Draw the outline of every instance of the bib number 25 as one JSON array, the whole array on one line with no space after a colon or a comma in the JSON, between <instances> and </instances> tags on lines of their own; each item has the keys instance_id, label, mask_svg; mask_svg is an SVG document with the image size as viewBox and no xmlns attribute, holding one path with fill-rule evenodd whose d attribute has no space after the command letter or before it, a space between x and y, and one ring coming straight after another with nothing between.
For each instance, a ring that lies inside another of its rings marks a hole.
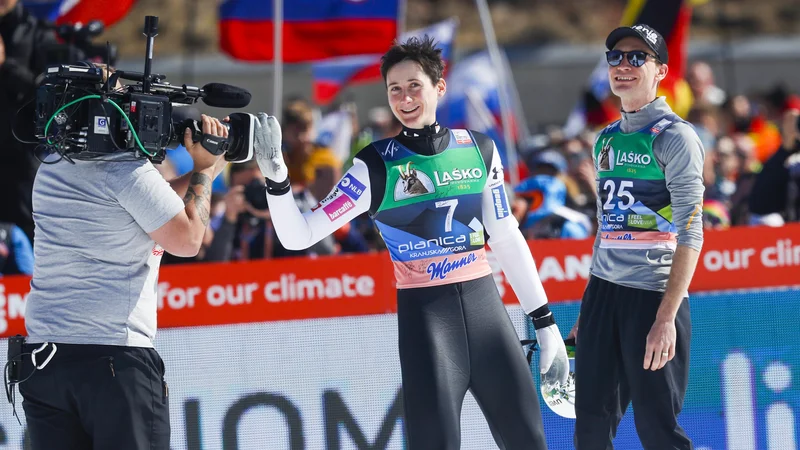
<instances>
[{"instance_id":1,"label":"bib number 25","mask_svg":"<svg viewBox=\"0 0 800 450\"><path fill-rule=\"evenodd\" d=\"M603 205L603 210L613 210L615 207L621 210L626 210L631 208L635 202L634 197L628 189L633 187L633 182L629 181L620 181L619 185L617 188L615 181L609 179L604 182L602 191L607 192L606 199ZM619 199L615 206L614 201L615 199Z\"/></svg>"}]
</instances>

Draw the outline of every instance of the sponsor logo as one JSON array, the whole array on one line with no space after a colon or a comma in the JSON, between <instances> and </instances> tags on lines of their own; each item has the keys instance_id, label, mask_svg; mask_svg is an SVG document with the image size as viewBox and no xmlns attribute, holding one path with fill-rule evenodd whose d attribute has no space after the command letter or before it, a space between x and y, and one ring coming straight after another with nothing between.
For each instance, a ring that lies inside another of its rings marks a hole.
<instances>
[{"instance_id":1,"label":"sponsor logo","mask_svg":"<svg viewBox=\"0 0 800 450\"><path fill-rule=\"evenodd\" d=\"M323 209L326 213L331 221L334 221L339 218L348 211L354 208L355 206L354 202L350 198L346 196L339 196L327 205L323 206Z\"/></svg>"},{"instance_id":2,"label":"sponsor logo","mask_svg":"<svg viewBox=\"0 0 800 450\"><path fill-rule=\"evenodd\" d=\"M495 213L497 219L502 219L508 216L509 214L508 204L505 192L503 186L499 186L491 189Z\"/></svg>"},{"instance_id":3,"label":"sponsor logo","mask_svg":"<svg viewBox=\"0 0 800 450\"><path fill-rule=\"evenodd\" d=\"M651 256L651 250L646 251L646 258L648 263L656 265L666 265L672 263L673 256L673 252L669 251L670 252L659 251L664 253L660 256L655 257Z\"/></svg>"},{"instance_id":4,"label":"sponsor logo","mask_svg":"<svg viewBox=\"0 0 800 450\"><path fill-rule=\"evenodd\" d=\"M103 134L108 135L109 133L108 120L110 120L106 117L95 116L94 125L94 134Z\"/></svg>"},{"instance_id":5,"label":"sponsor logo","mask_svg":"<svg viewBox=\"0 0 800 450\"><path fill-rule=\"evenodd\" d=\"M494 167L492 169L493 176L492 174L492 180L495 180L502 179L502 168Z\"/></svg>"},{"instance_id":6,"label":"sponsor logo","mask_svg":"<svg viewBox=\"0 0 800 450\"><path fill-rule=\"evenodd\" d=\"M432 281L436 279L444 280L450 272L460 269L478 260L474 253L470 253L470 254L450 262L447 257L442 261L429 264L426 270L426 273L430 274L430 280Z\"/></svg>"},{"instance_id":7,"label":"sponsor logo","mask_svg":"<svg viewBox=\"0 0 800 450\"><path fill-rule=\"evenodd\" d=\"M626 221L626 217L622 214L610 213L602 213L602 230L607 231L613 231L620 230L624 229L624 225Z\"/></svg>"},{"instance_id":8,"label":"sponsor logo","mask_svg":"<svg viewBox=\"0 0 800 450\"><path fill-rule=\"evenodd\" d=\"M408 243L402 243L397 246L398 251L400 254L414 250L418 251L428 249L432 247L447 247L448 252L452 250L450 247L466 243L468 238L467 235L460 235L456 236L445 236L427 240L420 240L416 242L409 241Z\"/></svg>"},{"instance_id":9,"label":"sponsor logo","mask_svg":"<svg viewBox=\"0 0 800 450\"><path fill-rule=\"evenodd\" d=\"M381 153L383 157L390 158L394 157L395 152L398 148L396 143L394 140L390 140L387 145L386 147Z\"/></svg>"},{"instance_id":10,"label":"sponsor logo","mask_svg":"<svg viewBox=\"0 0 800 450\"><path fill-rule=\"evenodd\" d=\"M336 187L331 193L317 204L311 208L311 211L315 211L329 203L340 195L340 192L339 187Z\"/></svg>"},{"instance_id":11,"label":"sponsor logo","mask_svg":"<svg viewBox=\"0 0 800 450\"><path fill-rule=\"evenodd\" d=\"M453 134L455 138L457 144L468 144L472 143L472 140L470 134L465 130L453 130Z\"/></svg>"},{"instance_id":12,"label":"sponsor logo","mask_svg":"<svg viewBox=\"0 0 800 450\"><path fill-rule=\"evenodd\" d=\"M614 169L614 150L611 144L613 137L603 140L603 144L597 158L597 171L610 171Z\"/></svg>"},{"instance_id":13,"label":"sponsor logo","mask_svg":"<svg viewBox=\"0 0 800 450\"><path fill-rule=\"evenodd\" d=\"M395 186L394 193L394 199L397 201L419 196L429 194L435 192L435 188L430 178L424 173L412 168L413 163L409 161L405 166L397 166L400 174Z\"/></svg>"},{"instance_id":14,"label":"sponsor logo","mask_svg":"<svg viewBox=\"0 0 800 450\"><path fill-rule=\"evenodd\" d=\"M152 255L160 257L161 256L164 254L164 250L160 245L156 244L153 248L152 251Z\"/></svg>"},{"instance_id":15,"label":"sponsor logo","mask_svg":"<svg viewBox=\"0 0 800 450\"><path fill-rule=\"evenodd\" d=\"M477 232L470 233L469 238L470 236L470 245L473 246L482 246L485 244L485 240L483 231L475 231Z\"/></svg>"},{"instance_id":16,"label":"sponsor logo","mask_svg":"<svg viewBox=\"0 0 800 450\"><path fill-rule=\"evenodd\" d=\"M438 171L434 172L434 176L437 186L446 186L455 182L473 182L478 181L482 178L483 174L482 170L479 168L474 168L470 169L454 169L448 172L440 172Z\"/></svg>"},{"instance_id":17,"label":"sponsor logo","mask_svg":"<svg viewBox=\"0 0 800 450\"><path fill-rule=\"evenodd\" d=\"M640 154L633 152L619 152L617 158L616 165L622 166L625 165L631 165L646 166L650 164L652 160L651 155L644 154Z\"/></svg>"},{"instance_id":18,"label":"sponsor logo","mask_svg":"<svg viewBox=\"0 0 800 450\"><path fill-rule=\"evenodd\" d=\"M630 214L627 218L627 225L630 227L634 227L648 229L658 229L657 218L653 215L648 215Z\"/></svg>"},{"instance_id":19,"label":"sponsor logo","mask_svg":"<svg viewBox=\"0 0 800 450\"><path fill-rule=\"evenodd\" d=\"M627 233L614 237L612 237L608 234L603 235L601 239L612 240L622 240L629 241L636 240L632 233Z\"/></svg>"},{"instance_id":20,"label":"sponsor logo","mask_svg":"<svg viewBox=\"0 0 800 450\"><path fill-rule=\"evenodd\" d=\"M642 25L637 25L632 28L641 32L645 35L644 37L654 45L657 44L658 38L657 34L651 29Z\"/></svg>"},{"instance_id":21,"label":"sponsor logo","mask_svg":"<svg viewBox=\"0 0 800 450\"><path fill-rule=\"evenodd\" d=\"M650 165L652 161L652 157L647 154L642 154L630 151L628 152L615 150L611 144L613 137L603 141L603 145L597 159L597 171L602 172L613 171L618 166L635 166L641 168Z\"/></svg>"},{"instance_id":22,"label":"sponsor logo","mask_svg":"<svg viewBox=\"0 0 800 450\"><path fill-rule=\"evenodd\" d=\"M347 174L340 182L338 186L344 193L354 200L358 200L364 192L366 188L364 184L359 181L353 176L351 174Z\"/></svg>"}]
</instances>

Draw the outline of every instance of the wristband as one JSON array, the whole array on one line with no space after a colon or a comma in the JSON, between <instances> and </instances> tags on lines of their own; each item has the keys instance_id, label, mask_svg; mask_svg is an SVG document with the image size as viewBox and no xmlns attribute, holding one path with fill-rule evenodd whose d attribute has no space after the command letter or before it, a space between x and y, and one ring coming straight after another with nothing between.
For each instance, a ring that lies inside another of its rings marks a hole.
<instances>
[{"instance_id":1,"label":"wristband","mask_svg":"<svg viewBox=\"0 0 800 450\"><path fill-rule=\"evenodd\" d=\"M283 195L289 192L291 188L289 177L287 176L285 180L279 183L274 182L268 178L265 178L266 182L267 193L270 195L277 196Z\"/></svg>"},{"instance_id":2,"label":"wristband","mask_svg":"<svg viewBox=\"0 0 800 450\"><path fill-rule=\"evenodd\" d=\"M531 318L533 322L535 331L555 324L556 324L555 320L547 304L545 304L528 314Z\"/></svg>"}]
</instances>

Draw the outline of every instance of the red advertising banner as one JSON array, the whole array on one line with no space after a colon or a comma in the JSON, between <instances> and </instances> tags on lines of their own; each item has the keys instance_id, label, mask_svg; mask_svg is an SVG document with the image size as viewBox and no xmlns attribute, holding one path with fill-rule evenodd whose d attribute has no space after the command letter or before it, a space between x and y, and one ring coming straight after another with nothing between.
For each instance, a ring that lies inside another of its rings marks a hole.
<instances>
[{"instance_id":1,"label":"red advertising banner","mask_svg":"<svg viewBox=\"0 0 800 450\"><path fill-rule=\"evenodd\" d=\"M159 327L164 328L380 314L396 312L393 270L387 253L374 253L316 258L290 258L249 262L192 264L162 267L158 284ZM800 223L777 228L745 227L722 231L706 232L704 246L690 290L701 291L800 285ZM528 242L550 302L580 300L589 275L593 240L549 240ZM13 276L0 279L0 337L24 333L25 298L29 289L30 277ZM496 281L506 304L516 304L517 300L497 264L493 264Z\"/></svg>"}]
</instances>

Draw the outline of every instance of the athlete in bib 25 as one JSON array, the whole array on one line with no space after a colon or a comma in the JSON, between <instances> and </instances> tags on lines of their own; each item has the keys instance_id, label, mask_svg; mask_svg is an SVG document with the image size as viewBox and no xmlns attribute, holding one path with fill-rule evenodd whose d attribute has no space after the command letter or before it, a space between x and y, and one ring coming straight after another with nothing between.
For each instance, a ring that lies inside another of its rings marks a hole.
<instances>
[{"instance_id":1,"label":"athlete in bib 25","mask_svg":"<svg viewBox=\"0 0 800 450\"><path fill-rule=\"evenodd\" d=\"M668 49L663 37L647 24L614 29L606 39L609 84L621 101L621 119L611 124L599 133L593 154L597 172L599 229L595 242L589 281L582 300L579 318L570 334L577 337L575 365L575 446L577 450L611 450L619 422L632 402L638 436L645 450L692 450L693 444L677 421L688 385L691 330L688 290L703 243L702 219L704 148L694 129L673 112L663 97L657 97L658 85L668 73Z\"/></svg>"},{"instance_id":2,"label":"athlete in bib 25","mask_svg":"<svg viewBox=\"0 0 800 450\"><path fill-rule=\"evenodd\" d=\"M366 211L373 217L389 250L397 281L399 351L402 375L406 434L409 449L459 449L461 440L460 413L465 394L470 389L481 408L500 449L546 449L537 392L518 337L501 300L484 250L485 236L526 313L532 318L541 350L539 365L543 381L566 382L569 366L564 343L547 304L547 298L528 247L509 208L503 184L503 167L492 139L471 130L451 130L436 123L436 103L446 92L441 51L428 36L394 45L383 57L381 66L391 109L404 126L399 136L371 143L355 156L354 163L330 195L309 212L301 215L290 193L290 184L281 153L281 132L276 118L259 113L254 152L267 182L268 202L277 235L284 246L294 249L306 248Z\"/></svg>"}]
</instances>

